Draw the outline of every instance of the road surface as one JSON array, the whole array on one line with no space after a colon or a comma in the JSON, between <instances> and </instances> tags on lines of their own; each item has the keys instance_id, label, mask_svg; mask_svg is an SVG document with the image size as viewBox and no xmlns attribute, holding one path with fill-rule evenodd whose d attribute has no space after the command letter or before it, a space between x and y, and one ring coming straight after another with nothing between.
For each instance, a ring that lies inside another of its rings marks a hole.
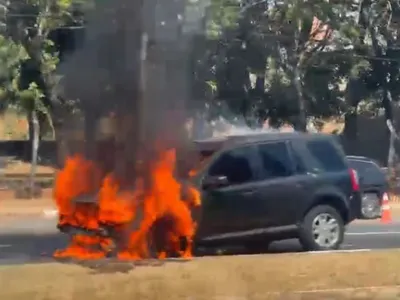
<instances>
[{"instance_id":1,"label":"road surface","mask_svg":"<svg viewBox=\"0 0 400 300\"><path fill-rule=\"evenodd\" d=\"M37 261L48 260L55 249L64 247L67 241L65 236L57 232L55 219L46 219L38 217L29 217L31 218L10 219L0 220L0 264L17 264ZM348 250L367 249L379 249L400 248L400 220L384 226L377 221L361 221L351 224L348 228L342 249ZM296 252L301 251L301 247L296 240L291 240L273 243L270 248L270 252L274 253L289 252Z\"/></svg>"}]
</instances>

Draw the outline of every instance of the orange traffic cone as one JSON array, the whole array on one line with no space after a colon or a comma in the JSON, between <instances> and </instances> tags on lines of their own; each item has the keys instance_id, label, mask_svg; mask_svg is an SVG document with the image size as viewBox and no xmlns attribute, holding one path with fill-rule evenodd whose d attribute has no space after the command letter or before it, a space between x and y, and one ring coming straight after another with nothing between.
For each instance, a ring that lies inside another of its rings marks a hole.
<instances>
[{"instance_id":1,"label":"orange traffic cone","mask_svg":"<svg viewBox=\"0 0 400 300\"><path fill-rule=\"evenodd\" d=\"M390 207L388 194L386 193L384 193L382 198L381 211L381 223L387 224L392 222L391 208Z\"/></svg>"}]
</instances>

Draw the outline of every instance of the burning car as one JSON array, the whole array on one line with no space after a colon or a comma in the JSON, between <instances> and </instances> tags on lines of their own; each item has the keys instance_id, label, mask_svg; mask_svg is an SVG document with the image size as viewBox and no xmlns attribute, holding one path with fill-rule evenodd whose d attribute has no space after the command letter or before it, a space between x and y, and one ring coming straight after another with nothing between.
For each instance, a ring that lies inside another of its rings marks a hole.
<instances>
[{"instance_id":1,"label":"burning car","mask_svg":"<svg viewBox=\"0 0 400 300\"><path fill-rule=\"evenodd\" d=\"M59 229L71 235L71 243L67 248L56 252L55 257L101 258L114 255L121 259L141 259L153 257L191 257L194 247L220 245L228 243L239 243L253 249L268 245L271 241L297 237L306 250L324 250L337 249L342 243L346 224L359 217L361 206L357 177L348 166L342 151L333 138L317 134L283 133L259 134L224 137L193 142L182 158L176 149L169 149L158 154L145 165L139 161L132 167L138 170L130 183L125 185L114 172L103 172L99 166L80 155L71 156L57 177L54 195L60 211ZM141 174L141 168L152 171ZM326 157L325 150L330 153ZM150 174L148 179L144 174Z\"/></svg>"},{"instance_id":2,"label":"burning car","mask_svg":"<svg viewBox=\"0 0 400 300\"><path fill-rule=\"evenodd\" d=\"M200 205L200 196L196 189L191 186L183 187L175 178L174 173L176 154L173 148L161 154L151 165L145 167L151 168L151 178L145 178L138 176L129 184L129 188L121 188L121 183L115 173L106 173L94 163L77 154L68 158L63 169L58 174L54 190L54 194L59 210L59 218L58 227L60 231L71 235L71 243L67 248L56 252L54 256L58 258L68 257L87 258L101 258L112 255L122 259L138 259L147 258L155 255L160 258L168 256L179 256L186 257L191 255L191 243L194 235L196 224L191 215L191 209ZM144 187L148 183L152 187ZM186 198L181 198L184 193ZM136 167L140 167L140 161Z\"/></svg>"}]
</instances>

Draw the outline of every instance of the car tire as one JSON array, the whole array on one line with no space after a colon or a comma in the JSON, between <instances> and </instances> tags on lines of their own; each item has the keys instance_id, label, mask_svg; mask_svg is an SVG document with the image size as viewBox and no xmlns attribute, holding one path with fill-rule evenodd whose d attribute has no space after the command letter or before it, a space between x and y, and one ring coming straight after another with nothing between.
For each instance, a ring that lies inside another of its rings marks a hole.
<instances>
[{"instance_id":1,"label":"car tire","mask_svg":"<svg viewBox=\"0 0 400 300\"><path fill-rule=\"evenodd\" d=\"M380 205L381 205L379 197L376 193L366 193L362 195L362 218L365 219L376 219L380 217Z\"/></svg>"},{"instance_id":2,"label":"car tire","mask_svg":"<svg viewBox=\"0 0 400 300\"><path fill-rule=\"evenodd\" d=\"M318 251L335 250L339 248L343 241L345 228L343 219L338 211L334 207L327 205L320 205L311 209L305 216L299 230L299 239L302 246L306 251Z\"/></svg>"}]
</instances>

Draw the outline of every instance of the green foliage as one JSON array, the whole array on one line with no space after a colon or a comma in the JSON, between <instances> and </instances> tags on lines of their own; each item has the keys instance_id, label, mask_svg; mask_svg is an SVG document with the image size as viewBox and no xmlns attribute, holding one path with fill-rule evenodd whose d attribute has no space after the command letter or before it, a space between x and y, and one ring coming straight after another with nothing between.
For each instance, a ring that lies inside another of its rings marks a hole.
<instances>
[{"instance_id":1,"label":"green foliage","mask_svg":"<svg viewBox=\"0 0 400 300\"><path fill-rule=\"evenodd\" d=\"M375 110L383 87L389 88L396 102L400 92L400 52L397 40L398 24L396 17L399 13L394 4L398 1L380 0L364 7L361 2L355 4L350 1L333 1L318 0L310 1L292 0L270 1L202 0L188 0L191 5L202 7L208 5L204 27L203 45L195 49L194 84L197 98L219 111L226 109L235 114L240 114L246 117L257 111L265 111L268 117L278 120L291 120L291 116L299 115L299 98L303 101L308 116L322 117L339 116L356 111L359 103L363 103L363 109ZM56 45L49 38L52 31L61 27L85 23L81 20L85 10L92 8L101 0L23 0L11 2L8 7L0 6L0 18L5 30L0 39L0 106L18 105L24 110L35 110L51 118L54 86L58 80L56 74L59 58ZM311 34L315 16L322 22L318 34ZM327 25L330 34L323 38L325 31ZM390 76L390 84L384 83Z\"/></svg>"},{"instance_id":2,"label":"green foliage","mask_svg":"<svg viewBox=\"0 0 400 300\"><path fill-rule=\"evenodd\" d=\"M319 117L339 117L357 110L357 104L362 103L362 110L369 109L374 110L378 109L376 98L382 94L378 92L385 85L386 78L391 77L390 86L393 95L400 95L400 64L400 51L397 42L398 20L392 16L400 16L399 6L395 7L394 1L384 0L366 4L362 1L357 3L342 1L332 3L323 0L309 1L292 0L274 1L248 1L249 5L240 7L237 1L211 0L208 15L206 34L206 39L216 41L217 47L208 47L207 57L202 59L202 70L206 61L211 72L202 72L205 82L204 97L209 97L209 103L219 109L227 106L231 113L246 115L258 110L264 111L270 118L287 119L299 113L299 97L304 101L307 115ZM319 34L311 35L314 17L322 21ZM325 27L329 26L329 35L322 39ZM313 39L314 35L321 39Z\"/></svg>"},{"instance_id":3,"label":"green foliage","mask_svg":"<svg viewBox=\"0 0 400 300\"><path fill-rule=\"evenodd\" d=\"M5 33L0 41L0 64L10 64L9 68L1 68L0 75L0 83L2 87L0 95L12 99L11 104L19 106L23 110L31 110L46 111L47 116L55 103L51 103L50 99L57 99L52 95L56 78L56 71L59 60L59 55L56 50L56 46L50 39L50 34L57 29L74 24L78 9L83 8L85 4L94 3L90 0L23 0L19 1L11 1L8 6L4 8L4 14L2 22L6 28ZM14 97L2 91L12 90ZM9 57L8 52L15 53L14 57ZM6 74L2 74L3 70L8 70ZM35 101L28 100L34 96ZM4 82L3 77L9 79ZM5 40L9 43L4 46Z\"/></svg>"},{"instance_id":4,"label":"green foliage","mask_svg":"<svg viewBox=\"0 0 400 300\"><path fill-rule=\"evenodd\" d=\"M223 33L228 29L232 29L237 28L240 14L240 9L239 2L234 0L212 0L208 9L206 29L206 34L208 38L212 39L216 39L221 38Z\"/></svg>"},{"instance_id":5,"label":"green foliage","mask_svg":"<svg viewBox=\"0 0 400 300\"><path fill-rule=\"evenodd\" d=\"M8 38L0 35L0 108L5 109L8 105L13 104L18 90L17 82L16 81L19 76L20 72L20 66L21 62L27 58L27 54L25 50L22 46L15 43Z\"/></svg>"},{"instance_id":6,"label":"green foliage","mask_svg":"<svg viewBox=\"0 0 400 300\"><path fill-rule=\"evenodd\" d=\"M28 89L18 91L18 96L20 100L20 104L23 109L27 111L37 110L38 111L45 113L47 113L47 108L43 105L43 101L41 100L45 97L44 96L43 92L41 91L36 83L31 83L28 88Z\"/></svg>"}]
</instances>

